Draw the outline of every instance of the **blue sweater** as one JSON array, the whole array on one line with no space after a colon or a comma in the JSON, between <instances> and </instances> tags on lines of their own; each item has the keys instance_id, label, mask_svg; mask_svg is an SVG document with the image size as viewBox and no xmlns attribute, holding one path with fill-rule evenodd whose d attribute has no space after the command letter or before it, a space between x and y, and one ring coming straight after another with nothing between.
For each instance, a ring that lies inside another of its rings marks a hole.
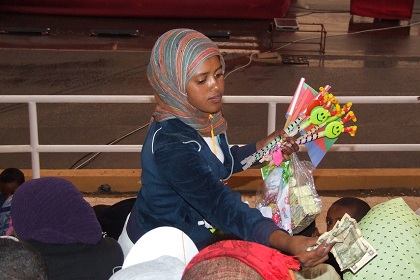
<instances>
[{"instance_id":1,"label":"blue sweater","mask_svg":"<svg viewBox=\"0 0 420 280\"><path fill-rule=\"evenodd\" d=\"M269 237L272 232L279 229L271 219L263 217L258 209L250 208L247 204L242 202L240 194L233 191L226 185L231 174L242 171L240 161L256 151L255 143L241 147L237 146L229 147L225 133L217 137L225 158L224 164L216 157L202 137L194 129L177 119L173 119L162 122L152 122L149 129L141 154L142 168L142 173L141 177L142 187L139 192L127 226L127 231L130 238L134 243L145 233L159 226L170 226L178 228L187 234L194 242L199 250L209 245L212 240L212 233L206 225L210 225L228 234L232 234L244 240L260 243L268 246Z\"/></svg>"}]
</instances>

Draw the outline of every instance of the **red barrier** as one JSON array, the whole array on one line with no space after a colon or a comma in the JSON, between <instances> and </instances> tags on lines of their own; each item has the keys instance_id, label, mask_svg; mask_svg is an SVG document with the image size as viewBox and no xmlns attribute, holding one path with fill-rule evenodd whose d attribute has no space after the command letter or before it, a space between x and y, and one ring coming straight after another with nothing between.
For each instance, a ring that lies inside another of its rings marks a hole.
<instances>
[{"instance_id":1,"label":"red barrier","mask_svg":"<svg viewBox=\"0 0 420 280\"><path fill-rule=\"evenodd\" d=\"M351 0L350 5L350 13L353 15L376 18L378 19L395 20L404 20L411 19L414 4L414 0L368 0Z\"/></svg>"},{"instance_id":2,"label":"red barrier","mask_svg":"<svg viewBox=\"0 0 420 280\"><path fill-rule=\"evenodd\" d=\"M203 0L199 1L191 0L46 0L42 1L36 0L0 0L0 11L5 12L11 12L52 15L93 16L129 17L164 18L204 18L247 19L269 19L285 16L290 6L290 0Z\"/></svg>"}]
</instances>

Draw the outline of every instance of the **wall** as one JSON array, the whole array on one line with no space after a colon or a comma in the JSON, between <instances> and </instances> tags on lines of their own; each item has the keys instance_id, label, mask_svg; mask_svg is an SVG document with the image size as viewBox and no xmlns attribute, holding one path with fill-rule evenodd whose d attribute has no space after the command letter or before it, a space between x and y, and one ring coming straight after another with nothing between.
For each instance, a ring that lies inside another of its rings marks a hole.
<instances>
[{"instance_id":1,"label":"wall","mask_svg":"<svg viewBox=\"0 0 420 280\"><path fill-rule=\"evenodd\" d=\"M418 169L316 169L314 172L315 185L317 190L335 190L339 191L348 190L390 188L420 188L420 173ZM141 186L140 179L141 169L88 169L72 170L66 169L64 170L41 170L41 177L48 176L54 176L66 178L74 184L83 192L96 192L99 186L106 184L110 185L113 192L137 192ZM248 169L248 170L232 176L228 183L231 188L243 193L254 193L261 188L263 182L259 169ZM31 170L23 170L27 179L31 179L32 175Z\"/></svg>"}]
</instances>

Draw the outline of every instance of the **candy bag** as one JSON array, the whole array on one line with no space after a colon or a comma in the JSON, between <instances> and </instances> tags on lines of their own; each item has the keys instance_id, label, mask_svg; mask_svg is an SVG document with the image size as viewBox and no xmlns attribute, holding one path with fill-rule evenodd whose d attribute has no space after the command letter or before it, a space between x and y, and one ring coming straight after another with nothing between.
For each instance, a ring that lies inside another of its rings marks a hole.
<instances>
[{"instance_id":1,"label":"candy bag","mask_svg":"<svg viewBox=\"0 0 420 280\"><path fill-rule=\"evenodd\" d=\"M264 182L262 197L263 197L262 201L256 204L258 208L265 217L271 218L278 227L286 231L290 234L292 234L290 210L288 181L289 162L282 162L280 166L270 165L266 166L261 169Z\"/></svg>"},{"instance_id":2,"label":"candy bag","mask_svg":"<svg viewBox=\"0 0 420 280\"><path fill-rule=\"evenodd\" d=\"M289 187L289 197L291 213L292 227L293 234L296 234L300 232L312 223L321 212L322 206L322 202L315 188L313 173L314 167L310 161L300 161L295 153L290 156L291 157L289 169L290 169L290 174L288 183Z\"/></svg>"},{"instance_id":3,"label":"candy bag","mask_svg":"<svg viewBox=\"0 0 420 280\"><path fill-rule=\"evenodd\" d=\"M322 203L315 189L312 172L314 168L310 162L306 161L300 161L295 153L291 155L291 160L286 162L282 162L280 166L271 165L265 166L261 169L264 182L263 194L262 195L263 199L256 204L258 208L264 216L272 219L278 227L286 231L291 235L299 233L315 220L317 216L321 213Z\"/></svg>"}]
</instances>

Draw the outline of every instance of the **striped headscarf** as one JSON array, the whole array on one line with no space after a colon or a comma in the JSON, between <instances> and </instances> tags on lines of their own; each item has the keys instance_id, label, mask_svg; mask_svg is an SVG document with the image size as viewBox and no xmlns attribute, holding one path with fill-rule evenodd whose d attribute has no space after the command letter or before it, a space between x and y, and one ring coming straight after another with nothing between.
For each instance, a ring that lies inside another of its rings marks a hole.
<instances>
[{"instance_id":1,"label":"striped headscarf","mask_svg":"<svg viewBox=\"0 0 420 280\"><path fill-rule=\"evenodd\" d=\"M211 116L207 113L201 111L194 107L188 102L186 90L186 84L191 79L199 65L212 56L219 56L223 73L225 68L224 60L217 46L206 36L194 30L186 29L175 29L167 32L160 37L153 47L150 62L147 69L148 77L150 83L155 91L154 93L157 104L153 114L154 119L159 122L166 120L177 118L198 131L200 135L205 137L211 136L212 128L215 135L226 132L227 123L223 116L221 111L215 113Z\"/></svg>"}]
</instances>

